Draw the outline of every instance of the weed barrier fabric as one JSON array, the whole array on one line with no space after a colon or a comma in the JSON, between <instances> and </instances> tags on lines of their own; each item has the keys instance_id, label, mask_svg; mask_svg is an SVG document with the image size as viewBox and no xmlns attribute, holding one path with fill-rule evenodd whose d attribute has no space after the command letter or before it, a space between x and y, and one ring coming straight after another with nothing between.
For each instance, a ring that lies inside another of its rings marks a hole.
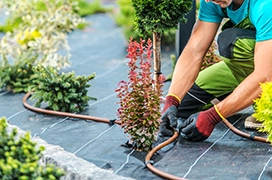
<instances>
[{"instance_id":1,"label":"weed barrier fabric","mask_svg":"<svg viewBox=\"0 0 272 180\"><path fill-rule=\"evenodd\" d=\"M147 153L143 152L138 152L126 146L128 139L127 135L123 133L123 131L120 126L116 124L111 126L105 123L95 122L94 121L54 116L39 114L26 110L18 103L19 99L11 101L15 104L10 104L13 108L16 107L17 113L12 112L6 113L9 123L17 126L26 131L30 131L32 136L38 136L50 144L61 146L67 151L96 165L101 168L113 171L120 175L137 179L161 179L154 174L145 167L144 160ZM19 96L12 93L1 98L1 102L12 99ZM1 110L7 110L11 107L7 107ZM128 158L128 162L126 162Z\"/></svg>"},{"instance_id":2,"label":"weed barrier fabric","mask_svg":"<svg viewBox=\"0 0 272 180\"><path fill-rule=\"evenodd\" d=\"M272 179L271 164L270 159L272 155L271 151L272 149L270 144L251 140L241 137L228 130L228 128L223 123L219 123L215 129L210 138L202 142L190 142L180 137L177 143L171 150L164 154L162 159L156 164L156 168L163 169L167 172L171 173L175 172L175 175L189 179L221 179L225 180L232 179ZM246 132L255 134L256 135L265 136L265 135L252 130L247 132L243 127L244 118L242 118L236 125L237 128ZM236 115L235 119L239 117ZM264 169L267 164L266 170Z\"/></svg>"},{"instance_id":3,"label":"weed barrier fabric","mask_svg":"<svg viewBox=\"0 0 272 180\"><path fill-rule=\"evenodd\" d=\"M9 123L16 125L26 131L30 131L33 136L38 136L51 144L61 146L67 151L72 153L96 165L101 168L111 170L122 176L131 177L135 179L162 179L148 170L145 166L144 160L147 153L143 152L134 151L126 145L128 138L118 124L111 126L105 123L96 122L92 121L65 117L61 117L39 114L24 109L19 102L23 94L15 94L9 93L0 97L1 101L1 111L6 112L6 117L9 118ZM157 152L152 159L156 168L179 177L185 177L189 179L258 179L261 174L261 179L272 179L271 166L269 160L272 156L270 144L251 140L238 136L228 129L223 123L219 123L216 127L210 138L202 142L191 142L186 140L181 137L176 141L175 145L170 145ZM235 126L240 129L245 131L243 128L243 122L246 115L238 115L231 118L233 122L240 119ZM246 131L257 135L265 136L255 131ZM82 113L87 114L91 111L91 108Z\"/></svg>"},{"instance_id":4,"label":"weed barrier fabric","mask_svg":"<svg viewBox=\"0 0 272 180\"><path fill-rule=\"evenodd\" d=\"M30 131L32 136L38 136L46 141L50 144L61 146L67 151L96 165L101 168L113 171L117 174L127 177L131 177L138 180L162 179L145 167L145 157L148 153L133 151L125 145L129 138L118 125L111 126L105 123L96 122L87 120L41 114L30 111L24 108L21 102L25 94L24 93L14 94L10 92L0 92L0 116L6 116L10 124L15 125L26 131ZM272 179L272 172L270 159L272 156L271 149L271 145L243 138L230 131L226 133L228 129L223 123L219 123L216 127L210 138L202 142L190 142L181 138L178 139L175 145L169 145L153 155L154 166L158 169L180 177L185 177L189 179L219 179L228 180L232 179L251 180L260 178L264 180L268 179ZM125 44L126 40L122 36L122 30L114 24L112 18L106 14L98 14L86 18L92 25L83 31L76 30L69 34L69 43L71 46L72 60L72 66L63 70L64 72L75 71L77 75L86 75L96 72L96 78L90 82L91 86L88 90L88 95L98 98L98 101L90 101L88 107L81 114L112 119L116 118L116 112L118 108L116 95L114 91L118 82L127 78L127 73ZM163 52L162 65L162 70L163 74L168 75L172 70L170 56L172 52ZM243 130L243 122L245 117L236 116L231 119L233 124L237 119L241 118L236 125L239 129ZM168 89L170 83L165 83L164 91ZM33 105L34 101L28 100L29 104ZM255 134L257 131L248 131Z\"/></svg>"}]
</instances>

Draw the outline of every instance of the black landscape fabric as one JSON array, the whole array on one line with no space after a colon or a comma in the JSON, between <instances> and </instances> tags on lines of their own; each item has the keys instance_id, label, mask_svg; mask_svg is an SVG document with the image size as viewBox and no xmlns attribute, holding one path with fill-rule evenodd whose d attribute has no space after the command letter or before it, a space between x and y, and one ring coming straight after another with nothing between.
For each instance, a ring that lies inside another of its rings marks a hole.
<instances>
[{"instance_id":1,"label":"black landscape fabric","mask_svg":"<svg viewBox=\"0 0 272 180\"><path fill-rule=\"evenodd\" d=\"M24 94L14 94L10 92L0 92L0 117L4 116L8 118L9 123L17 126L26 131L30 131L33 136L37 136L54 145L58 145L62 147L67 151L73 153L77 156L86 160L104 169L113 170L116 174L140 180L163 179L146 168L144 160L147 153L141 152L137 152L125 146L129 138L117 124L110 126L109 124L87 120L41 114L30 111L24 108L21 102ZM272 179L272 169L270 159L272 156L270 144L251 140L240 137L232 132L222 123L219 123L209 139L203 142L188 142L180 137L176 143L164 148L154 155L154 166L159 169L166 172L177 176L195 180L204 179L228 180L233 179L251 180L260 179ZM71 47L72 59L71 57L72 65L62 71L66 72L75 71L77 75L88 75L96 71L96 78L90 82L91 86L88 92L90 96L97 98L97 101L90 101L88 106L82 114L111 119L115 119L118 106L116 103L118 100L114 91L119 81L126 80L128 69L126 65L127 61L126 56L126 46L127 40L123 37L121 29L114 23L112 18L107 14L98 14L87 17L86 20L91 22L91 26L84 30L76 30L69 34L69 42ZM166 75L172 71L170 54L175 53L174 48L169 51L163 51L162 68L162 72ZM250 113L240 114L231 118L232 123L236 123L235 126L244 131L243 121ZM168 81L164 86L165 91L170 86ZM247 131L250 133L258 133L255 131ZM28 104L34 104L30 99Z\"/></svg>"}]
</instances>

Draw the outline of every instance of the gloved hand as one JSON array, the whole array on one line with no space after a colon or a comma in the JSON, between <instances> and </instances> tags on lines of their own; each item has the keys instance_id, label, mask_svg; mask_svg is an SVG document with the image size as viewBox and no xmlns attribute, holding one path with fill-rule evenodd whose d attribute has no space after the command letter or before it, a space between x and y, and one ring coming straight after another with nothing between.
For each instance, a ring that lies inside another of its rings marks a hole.
<instances>
[{"instance_id":1,"label":"gloved hand","mask_svg":"<svg viewBox=\"0 0 272 180\"><path fill-rule=\"evenodd\" d=\"M160 126L160 135L165 136L171 136L173 135L172 128L177 128L177 109L180 103L180 99L177 96L173 95L169 94L171 95L167 95L162 113L162 117L161 118L162 122Z\"/></svg>"},{"instance_id":2,"label":"gloved hand","mask_svg":"<svg viewBox=\"0 0 272 180\"><path fill-rule=\"evenodd\" d=\"M220 113L218 114L215 108L215 106L205 111L194 114L192 114L189 118L184 121L182 126L180 132L181 135L189 140L194 141L200 141L204 140L208 138L212 132L216 124L220 122L222 120L221 116L223 117Z\"/></svg>"}]
</instances>

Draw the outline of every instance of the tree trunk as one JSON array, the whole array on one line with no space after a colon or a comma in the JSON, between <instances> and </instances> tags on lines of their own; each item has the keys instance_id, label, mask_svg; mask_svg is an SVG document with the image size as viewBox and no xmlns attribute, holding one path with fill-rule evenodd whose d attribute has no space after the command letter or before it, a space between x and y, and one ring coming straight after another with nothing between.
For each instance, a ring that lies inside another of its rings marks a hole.
<instances>
[{"instance_id":1,"label":"tree trunk","mask_svg":"<svg viewBox=\"0 0 272 180\"><path fill-rule=\"evenodd\" d=\"M161 37L160 33L154 32L153 35L153 47L154 69L154 76L155 84L155 88L158 92L159 88L160 90L159 85L159 77L161 74Z\"/></svg>"}]
</instances>

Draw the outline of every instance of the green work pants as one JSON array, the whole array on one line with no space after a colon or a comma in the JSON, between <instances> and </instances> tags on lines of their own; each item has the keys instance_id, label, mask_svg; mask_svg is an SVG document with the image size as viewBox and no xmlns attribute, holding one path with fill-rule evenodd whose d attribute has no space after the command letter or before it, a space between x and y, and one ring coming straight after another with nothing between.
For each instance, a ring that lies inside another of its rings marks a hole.
<instances>
[{"instance_id":1,"label":"green work pants","mask_svg":"<svg viewBox=\"0 0 272 180\"><path fill-rule=\"evenodd\" d=\"M223 100L227 96L250 74L254 71L254 58L255 36L255 30L250 30L238 28L229 28L220 33L217 40L218 44L218 50L222 61L207 68L200 72L197 78L195 83L182 100L180 105L178 109L178 116L182 118L188 118L192 114L207 108L213 105L209 102L216 98L219 100Z\"/></svg>"}]
</instances>

